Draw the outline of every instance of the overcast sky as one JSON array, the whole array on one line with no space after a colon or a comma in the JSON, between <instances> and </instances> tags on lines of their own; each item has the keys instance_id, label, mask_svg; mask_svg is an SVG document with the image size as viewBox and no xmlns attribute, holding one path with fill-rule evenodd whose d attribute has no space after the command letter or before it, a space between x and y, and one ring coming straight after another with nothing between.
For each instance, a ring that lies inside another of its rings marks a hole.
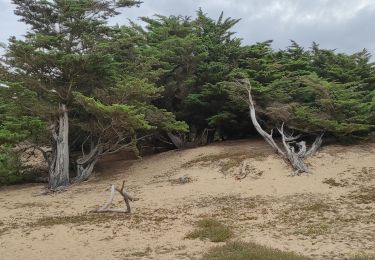
<instances>
[{"instance_id":1,"label":"overcast sky","mask_svg":"<svg viewBox=\"0 0 375 260\"><path fill-rule=\"evenodd\" d=\"M244 42L249 44L270 39L274 40L273 48L284 48L289 45L291 38L307 48L315 41L325 48L336 49L341 52L352 53L366 48L375 55L375 36L374 32L375 18L375 0L182 0L145 0L139 8L125 9L121 15L114 20L119 23L125 23L128 18L135 20L140 16L151 16L156 13L164 15L180 15L194 16L196 10L200 7L211 17L216 19L223 10L226 17L238 18L242 19L234 29L238 37L242 37ZM25 33L26 28L13 13L14 6L11 4L11 0L0 0L0 42L6 42L9 36L20 36Z\"/></svg>"}]
</instances>

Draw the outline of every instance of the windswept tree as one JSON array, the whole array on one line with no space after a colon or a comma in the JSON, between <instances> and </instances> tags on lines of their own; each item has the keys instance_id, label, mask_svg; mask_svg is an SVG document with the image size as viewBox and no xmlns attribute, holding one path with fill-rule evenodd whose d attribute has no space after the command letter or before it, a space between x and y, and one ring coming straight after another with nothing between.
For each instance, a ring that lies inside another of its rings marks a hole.
<instances>
[{"instance_id":1,"label":"windswept tree","mask_svg":"<svg viewBox=\"0 0 375 260\"><path fill-rule=\"evenodd\" d=\"M273 128L282 121L289 127L301 133L314 134L324 131L330 136L338 138L369 138L374 127L373 117L375 110L373 95L375 87L373 80L375 74L374 66L370 61L368 56L362 52L353 55L339 54L329 50L319 49L318 45L314 44L311 50L306 50L294 42L285 50L273 51L270 47L270 43L268 42L246 47L248 51L240 66L241 75L252 79L252 91L256 104L258 114L267 124L268 128ZM348 74L352 75L347 79Z\"/></svg>"},{"instance_id":2,"label":"windswept tree","mask_svg":"<svg viewBox=\"0 0 375 260\"><path fill-rule=\"evenodd\" d=\"M26 89L34 92L44 109L40 110L29 107L34 113L44 119L50 130L52 140L51 145L53 149L50 159L49 176L49 188L55 189L61 186L69 185L69 172L71 168L70 151L78 146L76 142L85 142L88 137L100 144L101 152L121 148L121 141L129 142L129 132L135 142L136 131L142 128L148 128L145 117L145 112L138 108L143 105L137 103L137 99L132 100L139 106L126 106L123 101L118 104L110 103L100 103L100 96L113 86L118 86L125 79L117 73L124 72L119 68L125 62L117 60L113 45L118 29L107 26L107 20L118 14L118 8L136 6L140 1L70 0L56 0L52 1L32 0L13 0L16 7L15 13L20 17L22 21L29 25L29 29L24 39L10 38L4 61L13 75L14 79ZM116 141L116 147L107 148L112 145L102 145L110 140L109 132L99 133L99 125L108 123L111 117L121 119L115 126L110 124L112 132L118 134L125 129L130 131ZM94 164L91 160L89 163L82 159L78 161L79 176L78 180L86 179ZM68 138L73 134L68 132L71 127L80 130L78 134L73 132L74 140ZM88 98L97 96L98 100Z\"/></svg>"},{"instance_id":3,"label":"windswept tree","mask_svg":"<svg viewBox=\"0 0 375 260\"><path fill-rule=\"evenodd\" d=\"M16 6L15 14L19 16L21 21L27 24L29 28L24 39L10 38L5 58L5 62L12 70L17 80L27 89L35 92L43 104L48 107L48 113L39 115L47 121L53 138L52 144L53 150L50 161L49 176L49 187L54 189L60 186L65 186L69 184L69 117L74 109L73 103L74 97L72 92L77 91L90 96L96 88L102 88L113 82L113 68L114 64L110 56L103 53L103 47L110 37L112 30L106 25L107 19L117 14L120 7L129 7L140 3L136 1L61 0L48 1L40 0L14 0L13 2Z\"/></svg>"},{"instance_id":4,"label":"windswept tree","mask_svg":"<svg viewBox=\"0 0 375 260\"><path fill-rule=\"evenodd\" d=\"M146 40L140 49L142 56L148 59L149 69L155 76L157 86L164 89L160 98L155 101L157 105L175 113L177 118L188 123L190 127L190 141L201 142L213 141L215 133L220 133L222 137L226 136L230 137L241 136L241 129L247 129L248 123L245 119L247 114L246 109L237 106L231 102L228 92L223 83L231 78L231 74L237 67L241 58L242 52L240 39L233 36L232 27L238 23L239 19L225 18L222 12L217 20L210 18L200 8L195 19L189 17L177 16L166 17L159 15L154 18L142 17L142 21L146 23L145 29L134 26ZM177 136L169 135L179 147L183 140L178 140Z\"/></svg>"},{"instance_id":5,"label":"windswept tree","mask_svg":"<svg viewBox=\"0 0 375 260\"><path fill-rule=\"evenodd\" d=\"M322 143L322 138L324 133L322 133L318 136L310 147L307 147L306 141L301 140L302 135L300 134L294 135L294 132L288 133L284 126L284 121L281 125L277 130L281 136L281 145L274 139L273 129L271 129L270 133L266 132L260 124L257 118L255 104L251 93L252 89L250 81L247 79L241 79L243 80L238 80L236 86L245 91L245 97L242 97L248 105L251 120L254 126L257 131L272 148L276 153L284 157L290 164L294 170L294 175L299 175L302 173L309 173L309 170L304 160L308 157L314 155L317 150L318 150Z\"/></svg>"}]
</instances>

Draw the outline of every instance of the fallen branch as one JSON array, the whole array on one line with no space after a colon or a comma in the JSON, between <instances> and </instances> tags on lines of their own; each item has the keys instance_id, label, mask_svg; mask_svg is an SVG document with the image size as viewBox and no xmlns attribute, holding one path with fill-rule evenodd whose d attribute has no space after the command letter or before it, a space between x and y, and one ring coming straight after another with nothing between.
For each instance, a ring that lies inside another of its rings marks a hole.
<instances>
[{"instance_id":1,"label":"fallen branch","mask_svg":"<svg viewBox=\"0 0 375 260\"><path fill-rule=\"evenodd\" d=\"M102 206L94 211L92 212L99 213L109 212L124 213L131 213L130 202L131 201L135 201L136 199L131 196L124 191L124 189L125 181L123 181L121 188L122 189L117 188L113 183L111 186L111 192L106 203ZM113 208L109 208L113 201L115 195L115 191L119 192L122 197L123 197L125 204L126 208L120 209Z\"/></svg>"}]
</instances>

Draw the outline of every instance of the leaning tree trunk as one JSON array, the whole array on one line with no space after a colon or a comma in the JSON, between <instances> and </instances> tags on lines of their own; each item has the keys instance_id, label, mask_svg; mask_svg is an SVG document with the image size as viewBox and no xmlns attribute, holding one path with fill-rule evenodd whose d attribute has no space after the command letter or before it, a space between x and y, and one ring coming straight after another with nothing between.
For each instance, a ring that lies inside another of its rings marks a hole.
<instances>
[{"instance_id":1,"label":"leaning tree trunk","mask_svg":"<svg viewBox=\"0 0 375 260\"><path fill-rule=\"evenodd\" d=\"M100 149L100 145L97 145L90 150L89 154L84 154L76 161L77 165L77 175L74 179L74 182L80 182L85 181L90 177L97 162L99 158L101 153Z\"/></svg>"},{"instance_id":2,"label":"leaning tree trunk","mask_svg":"<svg viewBox=\"0 0 375 260\"><path fill-rule=\"evenodd\" d=\"M281 155L289 161L294 170L294 175L298 175L304 172L308 173L309 171L304 161L308 157L312 155L317 151L321 144L322 140L323 134L317 137L311 147L307 149L305 141L296 142L296 140L300 138L300 135L294 136L291 134L287 134L284 130L284 122L282 125L281 129L278 129L279 133L281 134L284 151L279 146L273 139L273 130L269 135L266 131L265 132L257 121L255 108L251 93L251 85L249 80L246 80L238 83L247 90L248 94L248 103L250 112L250 116L253 124L256 129L261 136L269 143L276 153Z\"/></svg>"},{"instance_id":3,"label":"leaning tree trunk","mask_svg":"<svg viewBox=\"0 0 375 260\"><path fill-rule=\"evenodd\" d=\"M178 136L171 133L172 132L167 132L167 134L170 139L177 149L181 149L185 147L185 143L183 139Z\"/></svg>"},{"instance_id":4,"label":"leaning tree trunk","mask_svg":"<svg viewBox=\"0 0 375 260\"><path fill-rule=\"evenodd\" d=\"M55 142L51 161L49 169L49 188L54 191L60 187L69 185L69 148L68 137L69 131L68 112L65 104L59 104L59 119L58 124L54 125L52 129L52 135Z\"/></svg>"}]
</instances>

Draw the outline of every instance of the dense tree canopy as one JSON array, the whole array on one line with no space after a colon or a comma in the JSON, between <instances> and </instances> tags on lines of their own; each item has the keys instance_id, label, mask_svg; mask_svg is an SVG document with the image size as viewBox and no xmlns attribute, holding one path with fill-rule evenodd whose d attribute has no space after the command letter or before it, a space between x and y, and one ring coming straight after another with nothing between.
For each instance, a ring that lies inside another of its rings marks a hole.
<instances>
[{"instance_id":1,"label":"dense tree canopy","mask_svg":"<svg viewBox=\"0 0 375 260\"><path fill-rule=\"evenodd\" d=\"M96 163L102 156L129 148L138 155L140 141L153 145L163 143L171 133L187 142L199 144L221 139L247 137L255 134L241 90L231 83L240 78L249 78L253 86L253 93L261 123L269 127L280 126L283 121L290 128L307 135L312 135L323 131L339 140L374 138L375 120L375 68L370 54L365 50L350 55L320 48L315 41L309 49L305 49L293 41L286 50L272 50L270 41L246 45L232 32L233 26L238 23L239 19L225 18L223 14L216 20L212 19L199 9L195 18L180 16L167 16L141 17L144 27L132 22L125 25L108 26L108 19L118 14L122 8L140 5L140 1L68 0L12 0L16 7L15 13L30 27L23 39L10 38L5 55L1 58L0 77L0 145L12 146L26 140L39 147L51 147L52 151L47 158L50 166L50 187L54 189L69 184L69 175L75 176L74 181L86 180L90 175Z\"/></svg>"}]
</instances>

